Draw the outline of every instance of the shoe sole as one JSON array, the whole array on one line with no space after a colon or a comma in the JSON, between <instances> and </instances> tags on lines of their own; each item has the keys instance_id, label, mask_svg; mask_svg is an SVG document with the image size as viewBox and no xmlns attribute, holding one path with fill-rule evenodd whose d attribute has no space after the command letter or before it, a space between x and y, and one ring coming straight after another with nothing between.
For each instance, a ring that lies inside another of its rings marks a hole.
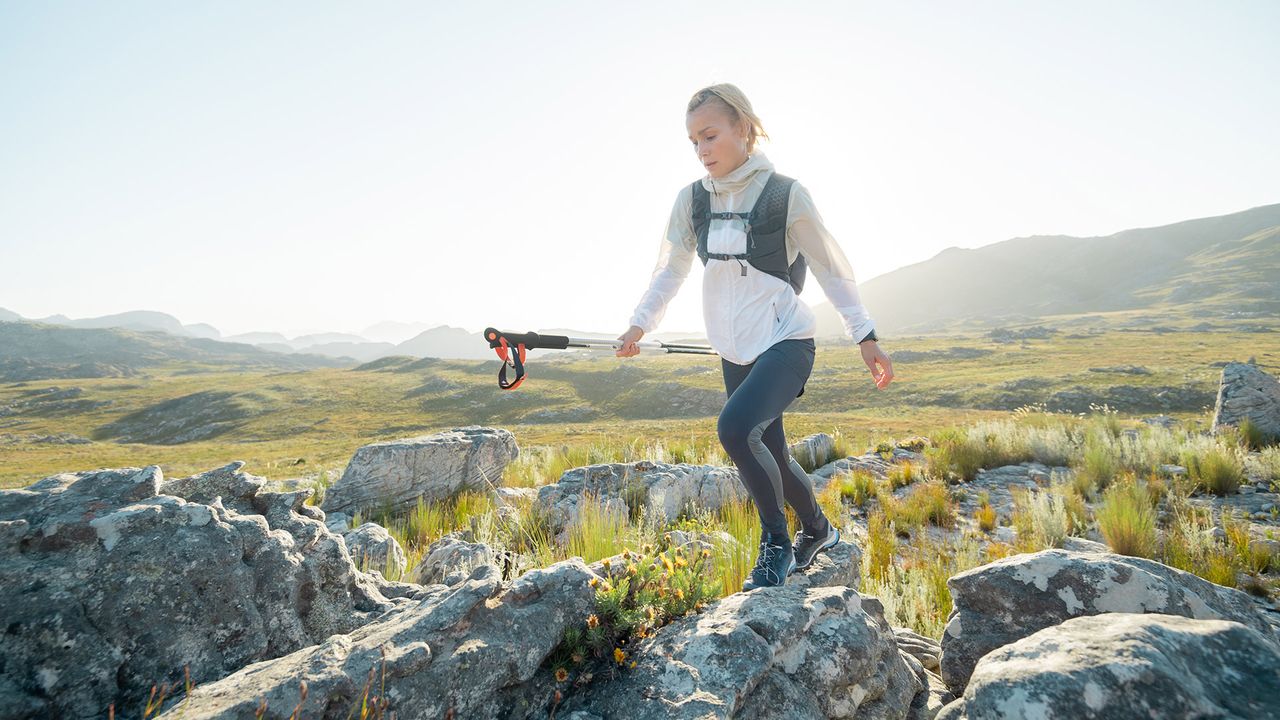
<instances>
[{"instance_id":1,"label":"shoe sole","mask_svg":"<svg viewBox=\"0 0 1280 720\"><path fill-rule=\"evenodd\" d=\"M785 585L786 579L788 577L796 571L796 565L794 559L792 559L790 568L783 578L782 582L777 585L762 585L758 586L750 583L750 580L744 581L742 591L749 591L765 587L776 587Z\"/></svg>"},{"instance_id":2,"label":"shoe sole","mask_svg":"<svg viewBox=\"0 0 1280 720\"><path fill-rule=\"evenodd\" d=\"M840 532L838 528L833 528L835 532L833 537L830 541L825 543L816 550L811 557L808 563L802 566L797 565L793 572L805 569L813 563L818 554L838 544L840 536Z\"/></svg>"}]
</instances>

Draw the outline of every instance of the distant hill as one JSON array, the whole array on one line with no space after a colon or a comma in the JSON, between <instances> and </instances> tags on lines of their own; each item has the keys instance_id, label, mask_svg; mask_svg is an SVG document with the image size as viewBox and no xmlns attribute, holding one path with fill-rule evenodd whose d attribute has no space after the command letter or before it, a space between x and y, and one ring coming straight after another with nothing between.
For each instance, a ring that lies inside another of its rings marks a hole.
<instances>
[{"instance_id":1,"label":"distant hill","mask_svg":"<svg viewBox=\"0 0 1280 720\"><path fill-rule=\"evenodd\" d=\"M471 333L461 328L440 326L423 332L399 345L385 355L409 355L417 357L428 357L462 359L489 359L495 357L482 338L481 333Z\"/></svg>"},{"instance_id":2,"label":"distant hill","mask_svg":"<svg viewBox=\"0 0 1280 720\"><path fill-rule=\"evenodd\" d=\"M927 261L904 267L860 284L861 296L884 333L942 331L966 322L981 326L1058 316L1125 311L1152 311L1135 322L1178 320L1188 323L1234 319L1273 318L1280 313L1280 203L1222 216L1189 220L1166 226L1126 230L1105 237L1037 236L1016 238L974 249L949 248ZM820 336L842 335L840 320L828 302L817 307Z\"/></svg>"},{"instance_id":3,"label":"distant hill","mask_svg":"<svg viewBox=\"0 0 1280 720\"><path fill-rule=\"evenodd\" d=\"M88 318L73 319L61 314L35 319L29 319L6 309L0 307L0 322L17 322L26 321L77 328L119 328L143 332L154 331L164 332L180 337L195 337L211 339L221 339L221 333L213 326L203 323L185 325L172 315L158 311L140 310Z\"/></svg>"},{"instance_id":4,"label":"distant hill","mask_svg":"<svg viewBox=\"0 0 1280 720\"><path fill-rule=\"evenodd\" d=\"M313 355L275 353L246 344L228 343L202 338L184 338L161 332L140 332L115 328L71 328L32 322L0 322L0 380L19 381L51 378L110 377L131 376L142 368L177 362L240 368L263 368L292 371L326 367L346 367L354 363Z\"/></svg>"}]
</instances>

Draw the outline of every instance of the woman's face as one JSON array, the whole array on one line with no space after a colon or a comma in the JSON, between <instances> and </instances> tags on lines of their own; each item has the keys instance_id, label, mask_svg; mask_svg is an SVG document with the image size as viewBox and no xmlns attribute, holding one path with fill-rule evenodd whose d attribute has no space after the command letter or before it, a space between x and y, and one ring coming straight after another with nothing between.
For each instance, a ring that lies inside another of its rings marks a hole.
<instances>
[{"instance_id":1,"label":"woman's face","mask_svg":"<svg viewBox=\"0 0 1280 720\"><path fill-rule=\"evenodd\" d=\"M687 115L686 126L697 157L712 178L722 177L741 165L747 159L747 138L743 122L734 127L724 109L713 103L706 103Z\"/></svg>"}]
</instances>

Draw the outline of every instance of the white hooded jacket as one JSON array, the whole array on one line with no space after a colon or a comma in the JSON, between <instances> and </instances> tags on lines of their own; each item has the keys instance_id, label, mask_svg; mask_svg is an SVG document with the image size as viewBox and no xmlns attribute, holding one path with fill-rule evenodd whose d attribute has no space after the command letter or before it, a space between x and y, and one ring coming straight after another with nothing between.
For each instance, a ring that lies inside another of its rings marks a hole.
<instances>
[{"instance_id":1,"label":"white hooded jacket","mask_svg":"<svg viewBox=\"0 0 1280 720\"><path fill-rule=\"evenodd\" d=\"M703 313L709 343L724 359L739 365L750 364L772 345L783 340L815 337L816 319L811 309L801 301L788 282L760 271L744 261L708 259L703 278ZM789 195L786 238L788 263L794 262L798 252L804 254L810 271L843 320L847 335L861 341L874 329L874 323L861 302L852 270L842 250L826 229L806 188L796 181ZM697 256L697 239L691 220L692 189L686 185L677 196L649 286L634 312L630 322L648 334L655 330ZM712 212L750 212L774 168L765 155L757 150L740 166L721 178L704 177L701 181L709 193ZM708 253L745 254L747 239L742 221L713 219L708 229Z\"/></svg>"}]
</instances>

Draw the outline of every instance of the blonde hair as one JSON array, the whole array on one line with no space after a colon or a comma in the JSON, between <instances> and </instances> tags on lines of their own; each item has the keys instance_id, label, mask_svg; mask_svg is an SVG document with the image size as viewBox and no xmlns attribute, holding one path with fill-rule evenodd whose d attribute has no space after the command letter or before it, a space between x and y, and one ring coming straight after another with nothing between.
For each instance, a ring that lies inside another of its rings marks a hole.
<instances>
[{"instance_id":1,"label":"blonde hair","mask_svg":"<svg viewBox=\"0 0 1280 720\"><path fill-rule=\"evenodd\" d=\"M748 144L747 153L753 152L758 138L769 139L758 116L754 112L750 102L739 88L728 82L705 87L695 92L688 104L687 114L708 103L715 103L724 109L735 126L745 120L748 126L747 139Z\"/></svg>"}]
</instances>

